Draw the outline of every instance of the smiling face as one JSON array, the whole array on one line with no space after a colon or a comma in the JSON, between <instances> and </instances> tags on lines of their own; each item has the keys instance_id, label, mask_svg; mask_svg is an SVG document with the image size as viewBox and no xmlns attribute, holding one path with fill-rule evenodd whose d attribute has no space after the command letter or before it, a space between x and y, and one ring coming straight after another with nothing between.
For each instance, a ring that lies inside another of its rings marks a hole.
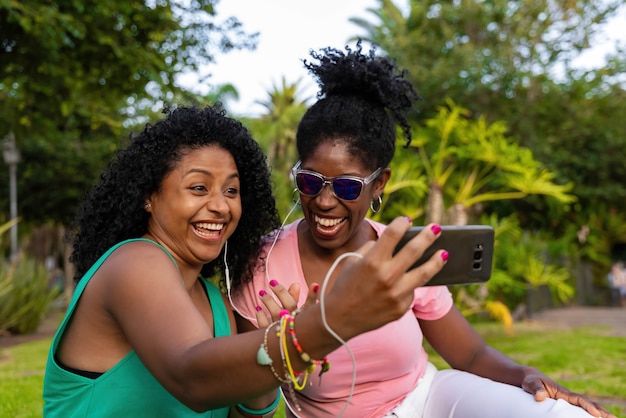
<instances>
[{"instance_id":1,"label":"smiling face","mask_svg":"<svg viewBox=\"0 0 626 418\"><path fill-rule=\"evenodd\" d=\"M302 210L308 226L306 231L308 235L317 246L329 250L353 251L370 239L369 233L371 229L364 224L363 220L368 213L370 202L381 194L389 175L389 169L384 169L379 177L370 183L363 186L361 193L357 199L348 201L337 198L333 193L331 187L327 184L318 195L313 197L300 194ZM342 141L323 141L309 157L303 160L300 168L318 173L326 177L332 177L347 175L364 178L372 174L372 169L367 167L362 161L350 154L348 149Z\"/></svg>"},{"instance_id":2,"label":"smiling face","mask_svg":"<svg viewBox=\"0 0 626 418\"><path fill-rule=\"evenodd\" d=\"M232 235L241 217L242 210L239 175L234 159L229 152L220 147L214 145L190 151L185 154L174 170L166 175L159 190L150 197L148 210L151 214L148 226L148 234L170 250L176 258L190 265L200 266L213 260L219 255L227 239Z\"/></svg>"}]
</instances>

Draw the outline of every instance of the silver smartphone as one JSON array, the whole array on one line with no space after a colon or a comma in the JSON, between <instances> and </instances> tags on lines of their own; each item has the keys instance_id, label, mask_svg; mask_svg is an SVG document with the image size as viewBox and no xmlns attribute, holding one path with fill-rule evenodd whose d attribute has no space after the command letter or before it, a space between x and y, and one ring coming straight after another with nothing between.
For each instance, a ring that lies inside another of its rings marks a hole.
<instances>
[{"instance_id":1,"label":"silver smartphone","mask_svg":"<svg viewBox=\"0 0 626 418\"><path fill-rule=\"evenodd\" d=\"M424 286L449 285L460 285L487 282L491 276L494 242L494 231L492 227L484 225L477 225L455 226L444 225L440 236L409 269L411 269L422 264L432 256L435 251L442 249L448 251L449 257L445 266ZM423 227L411 227L395 248L394 254L423 229Z\"/></svg>"}]
</instances>

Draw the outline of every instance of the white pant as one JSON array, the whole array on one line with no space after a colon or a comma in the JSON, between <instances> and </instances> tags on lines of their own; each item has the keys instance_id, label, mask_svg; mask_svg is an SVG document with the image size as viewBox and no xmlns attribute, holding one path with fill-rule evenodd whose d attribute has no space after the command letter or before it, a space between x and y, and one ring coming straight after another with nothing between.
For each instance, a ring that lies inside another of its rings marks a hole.
<instances>
[{"instance_id":1,"label":"white pant","mask_svg":"<svg viewBox=\"0 0 626 418\"><path fill-rule=\"evenodd\" d=\"M581 408L562 400L547 399L540 402L535 401L534 397L520 388L500 383L465 372L447 369L439 371L429 362L426 371L415 390L408 395L401 404L385 416L385 418L548 418L588 418L592 416Z\"/></svg>"}]
</instances>

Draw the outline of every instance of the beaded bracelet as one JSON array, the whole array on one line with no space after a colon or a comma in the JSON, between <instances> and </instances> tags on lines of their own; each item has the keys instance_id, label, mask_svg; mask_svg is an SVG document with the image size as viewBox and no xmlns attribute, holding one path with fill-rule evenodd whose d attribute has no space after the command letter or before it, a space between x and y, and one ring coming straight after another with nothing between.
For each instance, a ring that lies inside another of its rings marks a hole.
<instances>
[{"instance_id":1,"label":"beaded bracelet","mask_svg":"<svg viewBox=\"0 0 626 418\"><path fill-rule=\"evenodd\" d=\"M321 369L319 375L321 377L323 373L327 372L330 368L330 364L325 356L322 360L313 360L310 355L303 350L297 338L295 331L295 321L296 311L288 316L288 325L289 333L291 337L292 341L302 360L304 362L308 365L307 369L311 374L315 369L315 365L320 363Z\"/></svg>"},{"instance_id":2,"label":"beaded bracelet","mask_svg":"<svg viewBox=\"0 0 626 418\"><path fill-rule=\"evenodd\" d=\"M279 405L280 399L280 393L281 392L277 391L277 395L274 401L267 407L263 409L258 410L249 408L242 404L237 404L236 407L239 411L247 416L261 417L275 411Z\"/></svg>"},{"instance_id":3,"label":"beaded bracelet","mask_svg":"<svg viewBox=\"0 0 626 418\"><path fill-rule=\"evenodd\" d=\"M276 321L268 326L265 330L264 337L263 341L257 352L257 363L260 365L265 365L269 366L274 376L279 382L284 383L289 383L290 381L279 375L274 367L273 362L270 356L268 345L267 346L269 330L275 326L278 333L280 330L279 325L279 321ZM276 335L279 336L280 334Z\"/></svg>"},{"instance_id":4,"label":"beaded bracelet","mask_svg":"<svg viewBox=\"0 0 626 418\"><path fill-rule=\"evenodd\" d=\"M286 315L284 320L281 321L281 345L283 350L286 354L285 358L285 362L287 367L287 371L295 390L301 391L305 387L309 371L308 366L304 373L299 373L295 372L292 366L288 352L287 344L286 329L290 316ZM298 379L299 376L303 376L302 383Z\"/></svg>"},{"instance_id":5,"label":"beaded bracelet","mask_svg":"<svg viewBox=\"0 0 626 418\"><path fill-rule=\"evenodd\" d=\"M283 344L283 342L286 338L283 332L279 337L281 340L279 343L280 352L286 379L288 379L287 388L289 392L290 397L296 410L300 412L301 408L298 401L295 393L294 386L291 376L288 370L287 360L288 352L286 348L286 344ZM280 322L281 320L281 330L286 322L286 316L282 316Z\"/></svg>"}]
</instances>

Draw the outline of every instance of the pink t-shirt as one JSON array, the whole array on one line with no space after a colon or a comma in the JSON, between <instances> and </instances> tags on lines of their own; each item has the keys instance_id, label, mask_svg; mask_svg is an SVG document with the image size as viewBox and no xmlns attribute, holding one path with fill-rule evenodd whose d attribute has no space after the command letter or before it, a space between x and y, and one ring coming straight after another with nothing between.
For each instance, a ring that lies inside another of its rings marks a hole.
<instances>
[{"instance_id":1,"label":"pink t-shirt","mask_svg":"<svg viewBox=\"0 0 626 418\"><path fill-rule=\"evenodd\" d=\"M382 416L401 402L405 396L415 388L426 367L427 355L422 346L423 337L417 318L428 320L440 319L449 311L453 304L452 297L446 286L416 288L413 307L401 318L378 329L358 336L347 342L356 359L356 383L351 401L343 416L359 418ZM286 287L297 281L301 288L299 307L305 302L308 289L298 256L297 221L284 227L269 257L269 279L264 270L257 272L253 281L232 296L236 308L248 317L255 318L255 307L262 305L257 295L261 289L269 289L269 280L275 279ZM321 381L318 375L319 368L310 376L306 386L298 395L298 402L302 408L301 417L337 417L346 404L353 378L353 367L351 358L346 347L340 347L329 355L330 370L322 376ZM386 227L381 224L368 220L379 236Z\"/></svg>"}]
</instances>

